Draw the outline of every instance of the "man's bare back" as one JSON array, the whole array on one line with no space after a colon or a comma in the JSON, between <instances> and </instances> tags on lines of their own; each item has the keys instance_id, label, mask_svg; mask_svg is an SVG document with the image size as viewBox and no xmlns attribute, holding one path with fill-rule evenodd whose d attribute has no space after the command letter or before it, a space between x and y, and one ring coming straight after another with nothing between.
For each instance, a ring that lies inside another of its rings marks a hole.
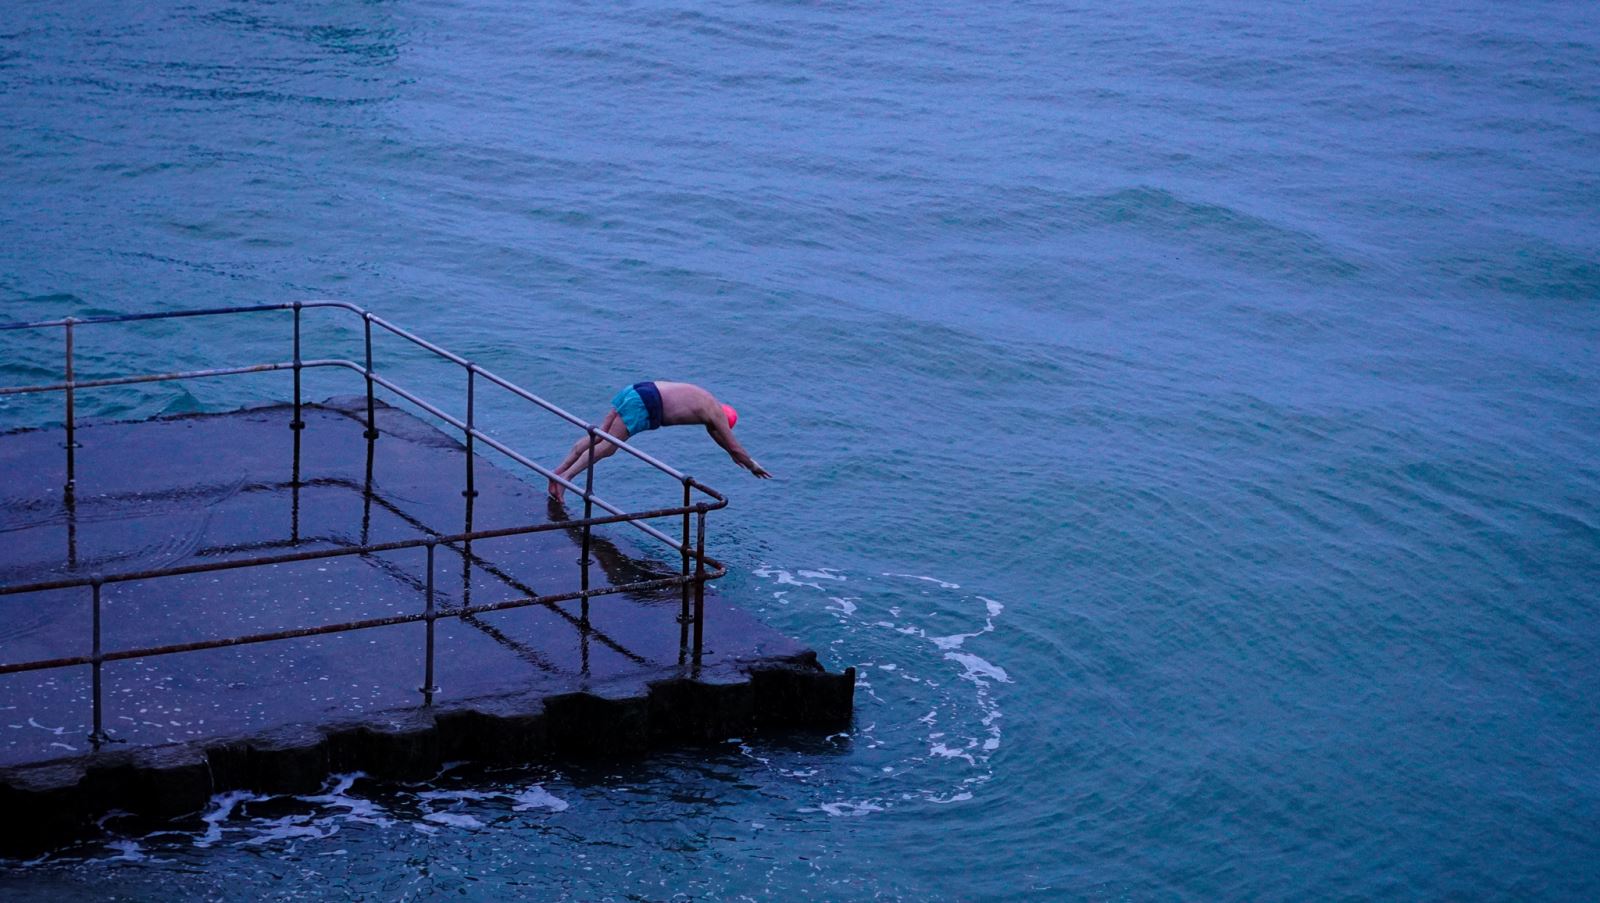
<instances>
[{"instance_id":1,"label":"man's bare back","mask_svg":"<svg viewBox=\"0 0 1600 903\"><path fill-rule=\"evenodd\" d=\"M703 425L712 439L728 453L733 460L759 478L767 479L772 475L751 458L731 432L738 413L722 403L709 391L695 384L680 382L656 381L636 383L621 390L612 400L613 408L600 426L601 431L623 440L641 432L665 426ZM589 436L580 437L555 471L556 476L571 482L589 466L616 452L616 446L603 439L596 441L591 461ZM553 478L549 483L549 494L558 501L562 499L565 487Z\"/></svg>"}]
</instances>

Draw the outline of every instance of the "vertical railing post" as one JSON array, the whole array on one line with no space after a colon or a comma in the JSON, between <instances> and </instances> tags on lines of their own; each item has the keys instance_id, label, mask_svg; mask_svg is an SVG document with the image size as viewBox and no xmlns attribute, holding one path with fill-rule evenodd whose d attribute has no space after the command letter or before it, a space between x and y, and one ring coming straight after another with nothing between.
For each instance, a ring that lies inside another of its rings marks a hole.
<instances>
[{"instance_id":1,"label":"vertical railing post","mask_svg":"<svg viewBox=\"0 0 1600 903\"><path fill-rule=\"evenodd\" d=\"M477 496L474 481L475 386L476 365L470 362L466 365L467 373L466 439L466 487L462 494L469 498Z\"/></svg>"},{"instance_id":2,"label":"vertical railing post","mask_svg":"<svg viewBox=\"0 0 1600 903\"><path fill-rule=\"evenodd\" d=\"M75 493L71 491L66 491L63 498L67 532L68 570L75 571L78 567L77 521Z\"/></svg>"},{"instance_id":3,"label":"vertical railing post","mask_svg":"<svg viewBox=\"0 0 1600 903\"><path fill-rule=\"evenodd\" d=\"M689 508L693 481L692 477L685 475L683 479L683 506L681 540L681 608L678 620L680 624L680 656L688 642L688 632L691 619L690 602L691 590L689 578L690 572L690 515Z\"/></svg>"},{"instance_id":4,"label":"vertical railing post","mask_svg":"<svg viewBox=\"0 0 1600 903\"><path fill-rule=\"evenodd\" d=\"M587 427L588 433L588 466L585 477L584 505L581 558L581 590L586 594L582 597L581 614L584 624L587 625L589 616L589 600L587 593L590 587L590 579L592 536L592 525L588 522L592 518L593 506L593 484L596 467L595 456L597 445L596 429L592 424Z\"/></svg>"},{"instance_id":5,"label":"vertical railing post","mask_svg":"<svg viewBox=\"0 0 1600 903\"><path fill-rule=\"evenodd\" d=\"M697 517L696 566L693 653L695 666L699 666L702 653L704 618L705 565L705 533L706 511L702 504L698 509Z\"/></svg>"},{"instance_id":6,"label":"vertical railing post","mask_svg":"<svg viewBox=\"0 0 1600 903\"><path fill-rule=\"evenodd\" d=\"M462 566L461 584L462 588L461 607L470 606L472 595L471 577L473 558L471 539L465 539L461 543ZM474 511L475 500L471 495L465 498L464 525L462 532L468 534L473 533Z\"/></svg>"},{"instance_id":7,"label":"vertical railing post","mask_svg":"<svg viewBox=\"0 0 1600 903\"><path fill-rule=\"evenodd\" d=\"M301 334L301 302L294 302L293 309L293 418L290 424L291 429L298 431L304 428L302 417L302 357Z\"/></svg>"},{"instance_id":8,"label":"vertical railing post","mask_svg":"<svg viewBox=\"0 0 1600 903\"><path fill-rule=\"evenodd\" d=\"M425 610L426 637L425 656L425 675L423 685L420 689L424 696L424 705L431 706L433 702L433 697L439 690L434 681L435 669L435 624L436 620L435 601L435 554L436 542L431 538L426 545L426 587Z\"/></svg>"},{"instance_id":9,"label":"vertical railing post","mask_svg":"<svg viewBox=\"0 0 1600 903\"><path fill-rule=\"evenodd\" d=\"M291 543L299 544L299 511L301 480L302 434L305 425L302 415L302 363L301 302L293 302L293 414L290 426L293 437L291 488Z\"/></svg>"},{"instance_id":10,"label":"vertical railing post","mask_svg":"<svg viewBox=\"0 0 1600 903\"><path fill-rule=\"evenodd\" d=\"M367 399L367 429L365 434L367 439L376 439L379 434L375 426L375 405L373 371L372 330L372 316L370 312L363 311L362 315L364 324L365 338L365 368Z\"/></svg>"},{"instance_id":11,"label":"vertical railing post","mask_svg":"<svg viewBox=\"0 0 1600 903\"><path fill-rule=\"evenodd\" d=\"M369 544L372 506L374 498L373 482L375 455L375 441L370 435L366 442L365 476L363 487L363 506L360 537L360 544L365 545Z\"/></svg>"},{"instance_id":12,"label":"vertical railing post","mask_svg":"<svg viewBox=\"0 0 1600 903\"><path fill-rule=\"evenodd\" d=\"M65 332L65 376L66 388L65 392L66 470L66 480L63 491L72 494L75 490L75 429L74 318L69 317L64 320Z\"/></svg>"},{"instance_id":13,"label":"vertical railing post","mask_svg":"<svg viewBox=\"0 0 1600 903\"><path fill-rule=\"evenodd\" d=\"M299 433L295 433L294 452L294 458L291 483L291 544L296 545L300 542L299 532L301 487L300 472L300 458L301 460Z\"/></svg>"},{"instance_id":14,"label":"vertical railing post","mask_svg":"<svg viewBox=\"0 0 1600 903\"><path fill-rule=\"evenodd\" d=\"M97 574L91 583L92 591L92 730L89 736L90 742L97 747L111 739L103 728L102 653L101 627L102 591L102 579Z\"/></svg>"}]
</instances>

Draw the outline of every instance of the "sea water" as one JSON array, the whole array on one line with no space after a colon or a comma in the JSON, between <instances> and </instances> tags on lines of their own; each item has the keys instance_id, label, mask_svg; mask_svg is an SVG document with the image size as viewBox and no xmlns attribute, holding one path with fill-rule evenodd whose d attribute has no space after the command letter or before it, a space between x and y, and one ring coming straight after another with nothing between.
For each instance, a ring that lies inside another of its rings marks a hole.
<instances>
[{"instance_id":1,"label":"sea water","mask_svg":"<svg viewBox=\"0 0 1600 903\"><path fill-rule=\"evenodd\" d=\"M0 8L0 316L12 321L330 298L362 305L590 418L621 384L648 377L696 380L740 408L739 439L777 479L754 481L694 430L647 434L640 445L730 494L710 523L712 550L732 565L721 591L860 677L854 725L834 735L733 738L719 747L583 768L449 769L426 785L387 785L344 774L310 797L218 796L202 816L156 827L110 815L102 838L0 871L5 897L193 898L868 899L1596 899L1600 890L1600 22L1591 3L821 3L229 2L68 4L10 0ZM288 358L283 319L82 328L76 362L86 376L115 373L161 348L172 370ZM283 398L288 380L260 377L79 394L82 417L140 417ZM4 334L0 374L9 385L57 378L60 334ZM517 405L485 400L498 436L552 459L572 440ZM430 394L460 393L460 373L384 344L380 362ZM59 398L0 402L0 429L60 420ZM308 323L308 337L351 342L355 329ZM632 472L610 460L597 477L625 486ZM0 698L0 718L25 719L24 701Z\"/></svg>"}]
</instances>

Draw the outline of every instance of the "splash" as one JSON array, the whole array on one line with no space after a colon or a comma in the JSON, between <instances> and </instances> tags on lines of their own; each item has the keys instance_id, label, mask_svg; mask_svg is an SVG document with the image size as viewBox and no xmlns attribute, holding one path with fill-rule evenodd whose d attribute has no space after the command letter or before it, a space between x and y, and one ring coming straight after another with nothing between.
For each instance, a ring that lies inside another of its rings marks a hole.
<instances>
[{"instance_id":1,"label":"splash","mask_svg":"<svg viewBox=\"0 0 1600 903\"><path fill-rule=\"evenodd\" d=\"M771 584L770 597L778 604L831 616L840 634L830 644L838 654L858 656L858 692L864 696L857 718L872 710L878 717L842 738L877 775L868 789L883 792L857 799L828 798L825 778L814 771L793 777L821 784L812 795L814 802L799 809L836 817L864 817L910 803L949 805L975 800L978 788L991 780L990 758L1002 747L1004 714L994 692L996 686L1014 683L1006 668L993 659L982 638L994 632L1006 606L989 596L964 593L959 583L936 576L885 569L875 575L858 576L836 568L763 566L750 572Z\"/></svg>"}]
</instances>

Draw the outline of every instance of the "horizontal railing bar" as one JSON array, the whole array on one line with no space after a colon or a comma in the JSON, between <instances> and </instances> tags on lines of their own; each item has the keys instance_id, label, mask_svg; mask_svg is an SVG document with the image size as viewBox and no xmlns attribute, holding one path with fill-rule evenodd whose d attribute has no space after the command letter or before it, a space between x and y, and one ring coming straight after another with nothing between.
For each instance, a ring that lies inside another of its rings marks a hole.
<instances>
[{"instance_id":1,"label":"horizontal railing bar","mask_svg":"<svg viewBox=\"0 0 1600 903\"><path fill-rule=\"evenodd\" d=\"M369 375L375 382L462 431L468 433L544 477L555 480L581 496L585 493L582 488L564 478L558 476L541 465L515 451L491 436L476 429L469 430L464 422L426 402L389 380L374 373ZM646 524L630 521L636 528L666 543L674 549L681 551L680 544L661 532ZM591 500L604 509L618 515L625 514L621 508L597 496L592 496ZM707 510L722 506L718 505Z\"/></svg>"},{"instance_id":2,"label":"horizontal railing bar","mask_svg":"<svg viewBox=\"0 0 1600 903\"><path fill-rule=\"evenodd\" d=\"M512 382L480 367L475 369L478 375L527 400L543 407L547 410L586 430L593 428L596 436L680 481L689 479L686 475L622 440L554 405ZM697 487L704 488L700 483L694 482ZM722 500L719 495L712 493L714 497Z\"/></svg>"},{"instance_id":3,"label":"horizontal railing bar","mask_svg":"<svg viewBox=\"0 0 1600 903\"><path fill-rule=\"evenodd\" d=\"M362 314L373 323L404 339L470 370L498 385L587 431L594 426L560 407L456 354L448 351L376 315ZM625 441L596 428L595 432L598 437L633 455L648 464L680 481L687 478L684 474L641 450L634 448ZM463 423L451 421L459 428L466 430ZM713 492L713 497L725 501L721 496ZM577 490L576 486L568 484L569 488Z\"/></svg>"},{"instance_id":4,"label":"horizontal railing bar","mask_svg":"<svg viewBox=\"0 0 1600 903\"><path fill-rule=\"evenodd\" d=\"M359 365L352 365L359 371L370 377L374 383L381 385L392 392L407 400L459 430L466 432L466 425L464 421L451 415L400 386L396 383L374 372L367 375Z\"/></svg>"},{"instance_id":5,"label":"horizontal railing bar","mask_svg":"<svg viewBox=\"0 0 1600 903\"><path fill-rule=\"evenodd\" d=\"M563 478L554 476L551 472L495 439L474 429L474 435L482 441L521 464L558 481L581 496L585 493L583 488ZM628 522L641 531L665 543L672 548L681 552L681 544L676 540L640 520L630 518ZM590 499L593 503L614 514L622 514L621 510L613 504L598 496L590 495ZM639 518L656 515L635 515ZM681 508L677 512L678 516L684 513Z\"/></svg>"},{"instance_id":6,"label":"horizontal railing bar","mask_svg":"<svg viewBox=\"0 0 1600 903\"><path fill-rule=\"evenodd\" d=\"M151 657L377 628L428 620L428 613L418 613L293 629L222 639L101 653L100 662ZM458 618L490 612L509 610L537 605L549 606L561 602L629 592L643 591L695 582L697 578L675 575L630 584L542 596L535 596L434 612L433 619ZM0 665L0 675L95 663L96 657L91 655Z\"/></svg>"},{"instance_id":7,"label":"horizontal railing bar","mask_svg":"<svg viewBox=\"0 0 1600 903\"><path fill-rule=\"evenodd\" d=\"M313 308L341 308L361 315L366 313L362 308L349 302L327 299L305 301L176 311L114 315L80 318L72 317L46 321L0 323L0 331L30 328L64 327L69 321L75 326L207 316Z\"/></svg>"},{"instance_id":8,"label":"horizontal railing bar","mask_svg":"<svg viewBox=\"0 0 1600 903\"><path fill-rule=\"evenodd\" d=\"M558 530L627 522L632 519L677 516L709 507L702 503L686 508L682 507L488 530L343 548L315 550L249 559L201 563L164 568L0 587L0 596L88 586L96 583L116 583L323 559L373 554L425 546L431 542L445 544L530 534ZM721 563L707 555L706 561L720 568Z\"/></svg>"},{"instance_id":9,"label":"horizontal railing bar","mask_svg":"<svg viewBox=\"0 0 1600 903\"><path fill-rule=\"evenodd\" d=\"M201 378L257 372L281 371L295 367L293 361L246 367L145 375L34 386L0 388L0 395L126 385L192 378ZM356 362L340 359L301 361L301 368L326 367L340 367L370 376L377 383L465 433L467 428L464 422L422 399L390 380L375 373L367 374L365 368ZM471 434L507 456L549 479L555 479L581 496L584 490L572 482L560 477L485 433L474 428ZM679 550L679 542L646 524L636 523L638 529ZM592 501L616 515L624 514L621 508L597 496ZM708 492L718 502L706 510L715 510L726 505L726 499L714 492ZM598 429L596 435L608 435Z\"/></svg>"},{"instance_id":10,"label":"horizontal railing bar","mask_svg":"<svg viewBox=\"0 0 1600 903\"><path fill-rule=\"evenodd\" d=\"M335 300L316 300L303 302L124 315L0 325L0 329L11 329L122 322L323 307L345 309L433 353L465 367L522 398L533 403L625 451L658 470L701 491L716 501L705 510L715 510L727 505L726 497L679 471L512 382L430 342L355 305ZM358 372L463 432L482 441L545 478L555 480L582 497L584 490L479 430L470 428L460 420L389 380L352 361L340 358L217 369L58 383L38 386L0 387L0 396L51 391L62 391L261 372L273 372L285 369L336 366ZM681 543L641 520L645 517L682 515L686 509L664 509L661 515L624 514L621 508L599 497L591 497L596 504L681 553ZM36 590L0 588L0 595ZM618 522L613 518L588 523Z\"/></svg>"},{"instance_id":11,"label":"horizontal railing bar","mask_svg":"<svg viewBox=\"0 0 1600 903\"><path fill-rule=\"evenodd\" d=\"M437 417L466 434L470 434L518 463L530 468L545 478L555 480L580 496L584 496L584 489L515 451L488 434L474 428L469 430L465 422L443 411L402 388L392 381L374 373L369 375L375 382ZM645 524L635 522L634 526L674 548L681 551L680 543L667 535ZM597 496L593 496L591 501L614 514L623 514L622 509ZM727 500L714 493L710 493L718 500L716 504L709 506L706 510L716 510L727 505ZM597 435L607 435L598 430Z\"/></svg>"},{"instance_id":12,"label":"horizontal railing bar","mask_svg":"<svg viewBox=\"0 0 1600 903\"><path fill-rule=\"evenodd\" d=\"M363 311L362 317L392 333L457 364L465 367L473 366L468 360L428 341L376 315Z\"/></svg>"},{"instance_id":13,"label":"horizontal railing bar","mask_svg":"<svg viewBox=\"0 0 1600 903\"><path fill-rule=\"evenodd\" d=\"M296 305L293 301L284 303L163 312L103 316L82 318L65 318L47 321L0 323L0 331L31 328L63 327L70 321L73 326L205 316L293 309ZM325 306L341 302L301 302L298 306Z\"/></svg>"},{"instance_id":14,"label":"horizontal railing bar","mask_svg":"<svg viewBox=\"0 0 1600 903\"><path fill-rule=\"evenodd\" d=\"M292 362L281 362L219 369L167 373L64 382L31 386L9 387L0 387L0 396L55 391L76 390L195 378L202 378L293 369L296 365ZM301 361L300 366L304 368L327 366L346 366L360 371L360 367L352 362L336 360Z\"/></svg>"},{"instance_id":15,"label":"horizontal railing bar","mask_svg":"<svg viewBox=\"0 0 1600 903\"><path fill-rule=\"evenodd\" d=\"M478 366L469 360L440 347L378 316L363 312L363 316L375 324L398 336L470 370L498 385L587 431L594 426L535 394L497 375ZM680 481L687 478L684 474L650 455L629 445L624 441L596 428L596 435ZM459 428L465 429L464 424L456 423ZM713 493L713 497L722 498Z\"/></svg>"}]
</instances>

